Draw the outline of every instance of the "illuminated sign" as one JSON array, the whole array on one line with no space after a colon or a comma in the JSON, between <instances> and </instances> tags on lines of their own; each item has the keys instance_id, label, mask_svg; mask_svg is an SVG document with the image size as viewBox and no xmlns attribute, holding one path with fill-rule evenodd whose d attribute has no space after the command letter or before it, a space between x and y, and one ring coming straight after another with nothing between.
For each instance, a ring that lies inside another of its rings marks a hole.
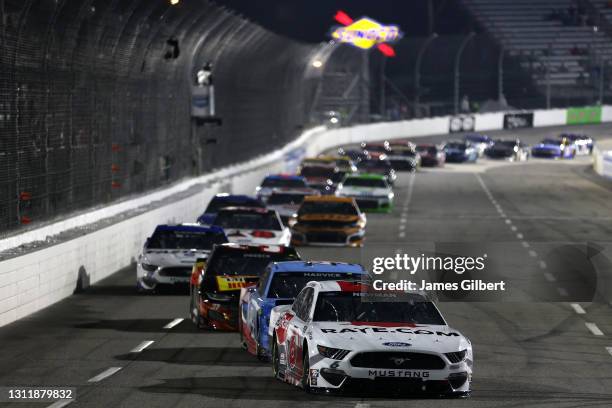
<instances>
[{"instance_id":1,"label":"illuminated sign","mask_svg":"<svg viewBox=\"0 0 612 408\"><path fill-rule=\"evenodd\" d=\"M393 48L385 43L395 41L399 39L401 35L398 26L391 25L387 26L381 24L367 17L363 17L355 21L342 11L338 11L335 16L335 20L344 25L333 30L331 36L337 41L350 44L361 49L369 49L375 46L385 55L389 57L396 56Z\"/></svg>"}]
</instances>

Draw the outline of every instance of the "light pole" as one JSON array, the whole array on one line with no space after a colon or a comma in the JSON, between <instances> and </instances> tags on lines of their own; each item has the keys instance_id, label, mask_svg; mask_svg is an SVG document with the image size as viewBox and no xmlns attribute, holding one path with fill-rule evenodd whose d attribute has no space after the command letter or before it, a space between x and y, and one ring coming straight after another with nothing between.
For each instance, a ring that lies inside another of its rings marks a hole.
<instances>
[{"instance_id":1,"label":"light pole","mask_svg":"<svg viewBox=\"0 0 612 408\"><path fill-rule=\"evenodd\" d=\"M470 41L474 38L475 34L474 32L470 32L464 39L461 44L458 51L455 59L454 70L454 111L456 115L459 111L459 91L460 83L459 85L460 77L460 63L463 52L466 47Z\"/></svg>"},{"instance_id":2,"label":"light pole","mask_svg":"<svg viewBox=\"0 0 612 408\"><path fill-rule=\"evenodd\" d=\"M503 88L503 68L504 54L505 50L503 45L502 44L500 51L498 61L498 102L502 101L504 89Z\"/></svg>"},{"instance_id":3,"label":"light pole","mask_svg":"<svg viewBox=\"0 0 612 408\"><path fill-rule=\"evenodd\" d=\"M419 111L420 103L420 70L423 56L426 50L431 43L438 37L437 33L433 32L427 39L419 50L417 56L415 65L414 84L415 91L414 100L414 116L416 117L420 116L420 109Z\"/></svg>"}]
</instances>

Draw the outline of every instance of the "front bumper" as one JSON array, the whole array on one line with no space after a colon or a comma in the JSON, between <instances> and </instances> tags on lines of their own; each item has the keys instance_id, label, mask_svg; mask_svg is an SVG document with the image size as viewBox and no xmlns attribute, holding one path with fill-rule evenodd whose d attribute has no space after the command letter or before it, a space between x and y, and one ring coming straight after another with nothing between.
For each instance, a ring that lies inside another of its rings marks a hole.
<instances>
[{"instance_id":1,"label":"front bumper","mask_svg":"<svg viewBox=\"0 0 612 408\"><path fill-rule=\"evenodd\" d=\"M532 157L541 158L560 158L564 155L560 151L551 149L532 149L531 153Z\"/></svg>"},{"instance_id":2,"label":"front bumper","mask_svg":"<svg viewBox=\"0 0 612 408\"><path fill-rule=\"evenodd\" d=\"M358 196L353 196L358 206L362 211L367 212L376 212L387 213L392 211L393 207L393 203L392 199L386 198L378 198Z\"/></svg>"},{"instance_id":3,"label":"front bumper","mask_svg":"<svg viewBox=\"0 0 612 408\"><path fill-rule=\"evenodd\" d=\"M343 246L358 247L363 245L365 233L365 229L343 229L321 228L310 228L312 229L296 230L292 230L292 239L291 244L295 246L313 245L330 246Z\"/></svg>"},{"instance_id":4,"label":"front bumper","mask_svg":"<svg viewBox=\"0 0 612 408\"><path fill-rule=\"evenodd\" d=\"M137 288L140 290L149 291L153 291L160 285L185 286L189 286L192 269L192 266L184 266L186 265L174 266L159 267L154 271L146 271L139 262L137 265Z\"/></svg>"},{"instance_id":5,"label":"front bumper","mask_svg":"<svg viewBox=\"0 0 612 408\"><path fill-rule=\"evenodd\" d=\"M310 386L315 391L339 391L351 393L359 392L393 394L407 394L418 393L456 395L469 393L472 373L472 366L471 361L465 360L456 364L447 364L443 369L398 369L353 367L349 361L357 353L353 352L340 361L326 358L318 354L311 355L310 376L311 382Z\"/></svg>"}]
</instances>

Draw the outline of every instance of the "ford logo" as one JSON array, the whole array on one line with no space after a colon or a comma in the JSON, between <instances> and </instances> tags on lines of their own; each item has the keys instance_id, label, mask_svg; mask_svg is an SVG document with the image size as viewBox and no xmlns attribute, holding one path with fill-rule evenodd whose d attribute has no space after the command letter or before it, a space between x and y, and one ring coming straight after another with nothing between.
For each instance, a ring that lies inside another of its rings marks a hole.
<instances>
[{"instance_id":1,"label":"ford logo","mask_svg":"<svg viewBox=\"0 0 612 408\"><path fill-rule=\"evenodd\" d=\"M385 346L394 347L407 347L411 346L411 344L402 342L387 342L382 344Z\"/></svg>"}]
</instances>

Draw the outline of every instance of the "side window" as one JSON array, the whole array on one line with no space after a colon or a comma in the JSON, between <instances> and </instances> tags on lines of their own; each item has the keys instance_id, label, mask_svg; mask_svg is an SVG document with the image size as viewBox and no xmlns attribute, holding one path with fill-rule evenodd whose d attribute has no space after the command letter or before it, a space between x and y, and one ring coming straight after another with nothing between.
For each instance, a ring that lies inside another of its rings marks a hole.
<instances>
[{"instance_id":1,"label":"side window","mask_svg":"<svg viewBox=\"0 0 612 408\"><path fill-rule=\"evenodd\" d=\"M264 292L269 279L271 274L271 268L272 267L268 266L260 278L256 286L258 294L261 296L265 296Z\"/></svg>"},{"instance_id":2,"label":"side window","mask_svg":"<svg viewBox=\"0 0 612 408\"><path fill-rule=\"evenodd\" d=\"M302 310L302 313L300 317L304 322L308 319L312 306L314 295L314 289L312 288L308 288L307 287Z\"/></svg>"},{"instance_id":3,"label":"side window","mask_svg":"<svg viewBox=\"0 0 612 408\"><path fill-rule=\"evenodd\" d=\"M301 312L303 308L303 305L306 294L306 289L303 289L298 295L295 300L292 306L292 310L294 311L297 316L301 318Z\"/></svg>"}]
</instances>

